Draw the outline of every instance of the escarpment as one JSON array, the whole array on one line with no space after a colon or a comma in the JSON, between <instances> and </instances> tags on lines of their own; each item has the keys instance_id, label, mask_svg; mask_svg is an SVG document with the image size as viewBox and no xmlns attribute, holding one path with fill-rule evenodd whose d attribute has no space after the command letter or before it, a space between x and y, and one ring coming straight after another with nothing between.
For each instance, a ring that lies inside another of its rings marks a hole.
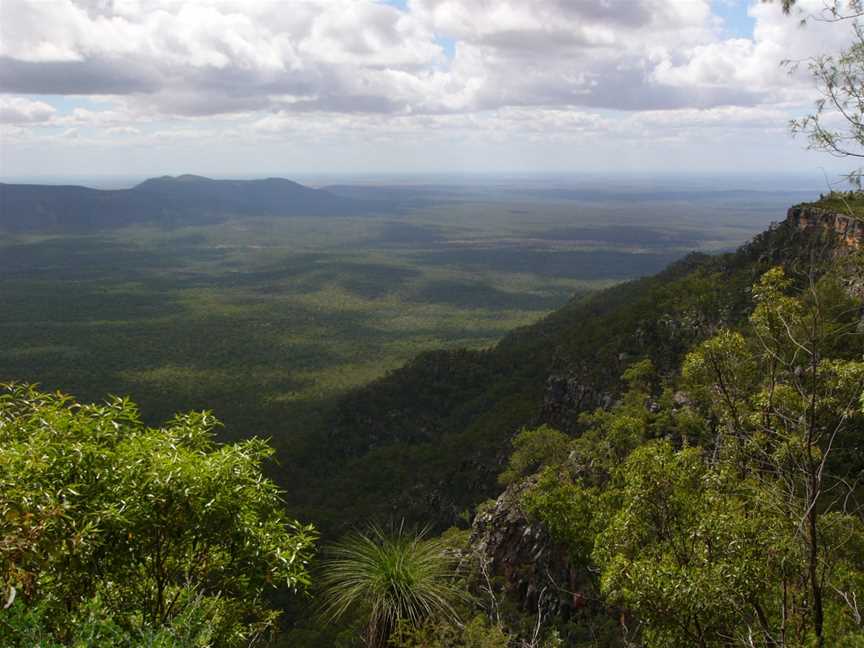
<instances>
[{"instance_id":1,"label":"escarpment","mask_svg":"<svg viewBox=\"0 0 864 648\"><path fill-rule=\"evenodd\" d=\"M787 213L787 221L801 230L821 229L832 233L837 236L838 242L845 247L859 250L864 244L864 221L856 216L852 212L846 213L813 205L798 205L790 208Z\"/></svg>"},{"instance_id":2,"label":"escarpment","mask_svg":"<svg viewBox=\"0 0 864 648\"><path fill-rule=\"evenodd\" d=\"M791 273L812 266L815 258L836 269L837 236L822 237L822 222L837 228L837 220L815 218L816 211L792 208L787 219L733 253L717 255L691 254L654 276L623 283L588 296L580 296L535 324L513 331L492 348L481 351L454 350L423 353L407 365L366 386L341 396L323 425L328 443L319 460L327 487L315 488L313 498L293 502L299 508L340 512L326 523L328 531L338 532L370 516L395 516L441 529L464 524L472 509L479 503L501 494L496 479L511 449L510 441L522 428L548 425L575 437L583 432L582 414L611 407L621 395L623 374L632 363L648 358L661 376L675 375L687 351L723 327L734 327L747 320L753 308L751 285L769 268L788 265ZM522 559L521 548L507 558L507 565ZM526 588L527 607L537 606ZM344 492L356 493L347 505ZM512 590L521 599L522 588Z\"/></svg>"},{"instance_id":3,"label":"escarpment","mask_svg":"<svg viewBox=\"0 0 864 648\"><path fill-rule=\"evenodd\" d=\"M590 301L552 316L551 321L557 324L555 361L546 365L547 373L540 411L530 424L546 423L575 438L586 430L582 413L613 408L621 397L621 385L607 377L611 371L621 375L630 362L648 357L673 388L664 394L658 389L643 404L647 411L656 412L665 397L670 412L690 406L689 394L676 388L675 377L681 370L685 349L690 349L722 327L739 328L746 322L753 308L749 286L767 269L779 265L790 267L790 272L841 273L842 284L853 296L864 296L864 280L856 252L864 247L864 224L853 215L807 205L790 207L785 220L733 254L712 257L687 266L673 267L666 274L631 285L636 288L606 316L592 310ZM500 594L528 613L568 620L591 613L624 625L627 621L621 611L601 606L588 568L573 557L564 544L558 542L540 518L523 508L524 497L539 483L537 474L509 486L490 504L482 506L473 519L471 545ZM599 297L610 302L615 292L610 290Z\"/></svg>"}]
</instances>

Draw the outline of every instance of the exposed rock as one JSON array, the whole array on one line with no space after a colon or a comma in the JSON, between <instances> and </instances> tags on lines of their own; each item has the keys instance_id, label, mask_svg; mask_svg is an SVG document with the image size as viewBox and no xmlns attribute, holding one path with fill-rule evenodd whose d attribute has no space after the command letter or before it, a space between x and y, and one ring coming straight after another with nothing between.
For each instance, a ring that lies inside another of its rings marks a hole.
<instances>
[{"instance_id":1,"label":"exposed rock","mask_svg":"<svg viewBox=\"0 0 864 648\"><path fill-rule=\"evenodd\" d=\"M691 404L691 400L689 396L686 392L678 390L674 393L673 398L673 408L677 410L688 406Z\"/></svg>"},{"instance_id":2,"label":"exposed rock","mask_svg":"<svg viewBox=\"0 0 864 648\"><path fill-rule=\"evenodd\" d=\"M597 408L608 408L614 403L614 396L607 391L597 390L584 376L572 374L555 374L547 378L541 417L542 422L547 423L565 432L572 432L577 421L580 413L593 410Z\"/></svg>"},{"instance_id":3,"label":"exposed rock","mask_svg":"<svg viewBox=\"0 0 864 648\"><path fill-rule=\"evenodd\" d=\"M530 479L509 487L490 508L477 514L473 523L471 546L475 553L487 566L491 578L501 584L504 593L519 603L524 613L537 614L539 608L545 618L561 616L566 618L587 605L590 587L587 572L572 564L567 548L553 540L544 525L527 517L520 505L522 495L536 480Z\"/></svg>"},{"instance_id":4,"label":"exposed rock","mask_svg":"<svg viewBox=\"0 0 864 648\"><path fill-rule=\"evenodd\" d=\"M857 250L864 246L864 222L850 215L810 206L800 205L789 208L787 215L787 220L801 230L806 230L820 228L834 233L844 246Z\"/></svg>"}]
</instances>

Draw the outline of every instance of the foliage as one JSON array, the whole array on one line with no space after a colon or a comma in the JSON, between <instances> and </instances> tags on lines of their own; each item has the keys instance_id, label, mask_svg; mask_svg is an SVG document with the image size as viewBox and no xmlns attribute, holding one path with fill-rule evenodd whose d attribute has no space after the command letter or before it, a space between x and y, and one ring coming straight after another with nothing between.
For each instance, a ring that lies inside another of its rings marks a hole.
<instances>
[{"instance_id":1,"label":"foliage","mask_svg":"<svg viewBox=\"0 0 864 648\"><path fill-rule=\"evenodd\" d=\"M51 606L43 601L29 607L21 600L16 601L0 618L0 623L11 648L60 648L67 645L76 648L88 648L92 646L126 648L130 646L146 646L150 648L209 648L217 644L220 613L220 601L198 596L176 616L166 624L155 628L146 622L135 628L124 627L117 623L98 597L85 602L70 616L70 635L60 644L51 629L46 616L52 613Z\"/></svg>"},{"instance_id":2,"label":"foliage","mask_svg":"<svg viewBox=\"0 0 864 648\"><path fill-rule=\"evenodd\" d=\"M602 572L601 588L610 601L626 606L645 624L644 639L649 646L724 646L728 638L737 637L741 628L758 625L757 614L749 609L751 603L759 605L768 581L765 573L783 563L792 552L773 527L778 522L746 497L746 487L735 474L710 471L696 447L676 451L668 441L650 443L634 451L616 473L616 498L621 498L595 542L594 557Z\"/></svg>"},{"instance_id":3,"label":"foliage","mask_svg":"<svg viewBox=\"0 0 864 648\"><path fill-rule=\"evenodd\" d=\"M435 620L427 621L418 627L403 622L398 625L388 645L398 648L508 648L509 644L508 636L500 626L491 624L487 617L481 614L476 616L466 624L460 625L445 621Z\"/></svg>"},{"instance_id":4,"label":"foliage","mask_svg":"<svg viewBox=\"0 0 864 648\"><path fill-rule=\"evenodd\" d=\"M524 477L551 463L561 463L566 459L569 451L570 439L567 435L545 425L534 429L523 429L513 440L514 451L510 456L507 468L499 477L499 483L506 485L519 478Z\"/></svg>"},{"instance_id":5,"label":"foliage","mask_svg":"<svg viewBox=\"0 0 864 648\"><path fill-rule=\"evenodd\" d=\"M45 633L67 642L79 629L76 618L87 618L89 602L93 600L118 629L133 634L170 626L195 609L207 609L214 645L241 645L272 625L278 613L269 609L263 596L266 589L278 586L298 590L310 584L307 568L315 535L313 529L285 517L279 489L262 475L262 463L273 453L264 441L254 439L231 445L217 445L212 438L217 422L208 412L179 415L159 430L143 426L136 407L128 399L113 398L103 405L81 404L63 395L42 393L27 385L6 385L0 394L0 585L5 596L39 608Z\"/></svg>"},{"instance_id":6,"label":"foliage","mask_svg":"<svg viewBox=\"0 0 864 648\"><path fill-rule=\"evenodd\" d=\"M864 388L861 335L856 334L860 304L841 286L836 275L793 277L777 266L764 273L752 288L755 307L744 327L720 329L693 348L667 386L658 385L649 366L641 362L624 373L627 390L615 407L581 417L588 429L572 443L568 461L546 467L525 497L526 509L543 522L556 539L570 548L573 562L595 567L606 602L621 606L634 616L643 642L649 647L804 646L859 645L864 639L860 601L864 584L863 524L857 504L864 462L858 451L864 420L860 404Z\"/></svg>"},{"instance_id":7,"label":"foliage","mask_svg":"<svg viewBox=\"0 0 864 648\"><path fill-rule=\"evenodd\" d=\"M826 0L822 11L815 15L803 17L804 23L808 19L849 24L854 39L850 46L836 53L819 55L808 60L809 71L817 83L820 96L816 101L813 112L791 122L792 133L802 133L807 137L810 148L828 153L839 158L864 158L864 95L861 90L864 85L864 26L861 21L864 16L864 4L859 0ZM860 186L863 171L859 169L849 173L848 178L852 183ZM783 0L783 8L788 14L795 5L795 0ZM799 64L786 62L793 70Z\"/></svg>"},{"instance_id":8,"label":"foliage","mask_svg":"<svg viewBox=\"0 0 864 648\"><path fill-rule=\"evenodd\" d=\"M463 595L456 583L454 558L440 541L424 537L425 533L414 534L401 525L391 534L375 526L366 532L352 532L327 550L320 579L324 615L332 619L341 619L350 614L358 614L365 620L364 641L367 646L374 648L385 646L398 625L418 627L430 618L457 619L454 605Z\"/></svg>"}]
</instances>

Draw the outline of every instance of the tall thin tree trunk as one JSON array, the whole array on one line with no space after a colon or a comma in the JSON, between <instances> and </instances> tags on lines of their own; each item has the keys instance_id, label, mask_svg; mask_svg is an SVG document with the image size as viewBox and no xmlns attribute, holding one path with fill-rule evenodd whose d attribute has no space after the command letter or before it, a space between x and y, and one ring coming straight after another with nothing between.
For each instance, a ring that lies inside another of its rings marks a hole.
<instances>
[{"instance_id":1,"label":"tall thin tree trunk","mask_svg":"<svg viewBox=\"0 0 864 648\"><path fill-rule=\"evenodd\" d=\"M815 508L808 514L808 530L810 537L808 563L808 574L811 585L811 591L813 607L813 621L814 631L817 638L818 646L822 648L824 644L823 628L824 624L824 616L822 596L822 589L819 582L818 569L818 547L817 524L817 514Z\"/></svg>"}]
</instances>

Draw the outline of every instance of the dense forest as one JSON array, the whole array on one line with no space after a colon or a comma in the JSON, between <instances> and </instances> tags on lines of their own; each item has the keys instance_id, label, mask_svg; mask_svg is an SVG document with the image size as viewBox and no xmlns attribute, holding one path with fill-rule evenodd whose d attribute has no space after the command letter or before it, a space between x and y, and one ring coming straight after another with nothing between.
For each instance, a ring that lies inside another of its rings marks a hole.
<instances>
[{"instance_id":1,"label":"dense forest","mask_svg":"<svg viewBox=\"0 0 864 648\"><path fill-rule=\"evenodd\" d=\"M272 450L261 440L219 443L217 420L209 413L179 415L160 426L149 426L127 398L90 406L19 383L6 386L0 399L3 631L11 646L62 645L240 646L266 640L289 646L492 647L519 646L864 646L860 593L864 584L864 525L860 500L864 461L864 339L860 336L861 264L859 249L831 228L789 219L725 256L690 255L659 274L577 298L539 323L512 332L491 349L426 352L395 372L341 396L322 427L267 467ZM281 489L264 474L279 474Z\"/></svg>"},{"instance_id":2,"label":"dense forest","mask_svg":"<svg viewBox=\"0 0 864 648\"><path fill-rule=\"evenodd\" d=\"M382 0L286 3L3 1L0 65L0 398L0 648L864 648L864 169L845 166L864 157L864 0L565 2ZM782 122L811 152L772 143ZM255 170L276 169L318 179L307 185ZM832 155L814 185L812 151ZM216 175L147 175L195 168Z\"/></svg>"}]
</instances>

